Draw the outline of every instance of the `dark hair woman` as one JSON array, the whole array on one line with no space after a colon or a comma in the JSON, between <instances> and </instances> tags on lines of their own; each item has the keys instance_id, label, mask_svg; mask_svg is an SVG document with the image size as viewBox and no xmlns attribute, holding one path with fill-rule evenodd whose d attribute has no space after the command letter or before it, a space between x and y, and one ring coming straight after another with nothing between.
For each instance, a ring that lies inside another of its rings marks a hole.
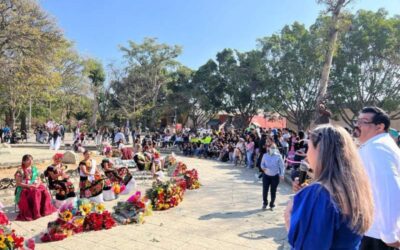
<instances>
[{"instance_id":1,"label":"dark hair woman","mask_svg":"<svg viewBox=\"0 0 400 250\"><path fill-rule=\"evenodd\" d=\"M30 155L23 155L21 167L18 168L15 174L16 186L15 197L15 201L19 208L19 213L17 216L16 220L27 221L35 220L41 217L49 215L56 211L56 208L52 205L51 201L51 197L45 186L41 183L39 178L40 174L38 170L35 166L32 166L33 161L33 157Z\"/></svg>"}]
</instances>

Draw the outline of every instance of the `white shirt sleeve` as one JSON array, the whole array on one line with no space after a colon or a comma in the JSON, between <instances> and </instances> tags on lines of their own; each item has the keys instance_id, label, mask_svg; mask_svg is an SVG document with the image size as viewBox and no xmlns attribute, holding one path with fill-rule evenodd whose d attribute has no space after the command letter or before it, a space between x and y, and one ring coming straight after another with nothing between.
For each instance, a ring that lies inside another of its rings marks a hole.
<instances>
[{"instance_id":1,"label":"white shirt sleeve","mask_svg":"<svg viewBox=\"0 0 400 250\"><path fill-rule=\"evenodd\" d=\"M376 168L373 172L373 176L369 176L374 180L371 184L374 194L375 213L377 213L375 216L376 222L379 229L381 238L384 242L389 243L400 241L400 174L399 172L400 166L398 166L399 162L392 153L384 148L378 148L375 154L379 155L379 158L375 157L370 159Z\"/></svg>"}]
</instances>

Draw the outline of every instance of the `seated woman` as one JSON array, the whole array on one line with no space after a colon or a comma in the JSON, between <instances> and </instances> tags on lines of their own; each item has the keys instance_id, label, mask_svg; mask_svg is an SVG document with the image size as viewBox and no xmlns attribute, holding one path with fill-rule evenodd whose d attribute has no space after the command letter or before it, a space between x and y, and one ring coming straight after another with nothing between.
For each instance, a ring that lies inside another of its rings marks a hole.
<instances>
[{"instance_id":1,"label":"seated woman","mask_svg":"<svg viewBox=\"0 0 400 250\"><path fill-rule=\"evenodd\" d=\"M89 199L94 202L101 203L105 200L109 200L116 197L113 197L111 187L111 182L106 177L101 175L96 166L96 162L94 159L90 159L90 154L87 149L83 154L84 160L79 163L80 183L80 197Z\"/></svg>"},{"instance_id":2,"label":"seated woman","mask_svg":"<svg viewBox=\"0 0 400 250\"><path fill-rule=\"evenodd\" d=\"M33 157L30 155L24 155L22 159L22 163L20 168L18 168L15 174L16 185L17 187L15 193L15 201L19 208L19 213L16 220L24 221L28 221L35 220L41 217L46 216L51 214L57 210L51 203L51 197L45 186L40 183L39 175L40 176L38 169L34 166L32 166Z\"/></svg>"},{"instance_id":3,"label":"seated woman","mask_svg":"<svg viewBox=\"0 0 400 250\"><path fill-rule=\"evenodd\" d=\"M136 183L128 168L126 167L122 167L118 168L114 167L113 163L107 158L106 158L102 160L101 166L105 174L109 180L113 183L117 183L121 186L125 186L125 187L124 191L120 193L122 194L127 194L131 192L136 186Z\"/></svg>"},{"instance_id":4,"label":"seated woman","mask_svg":"<svg viewBox=\"0 0 400 250\"><path fill-rule=\"evenodd\" d=\"M70 180L69 182L69 176L63 172L62 160L64 155L62 153L58 153L53 156L53 164L48 167L44 173L48 180L50 190L56 190L56 200L55 205L57 208L61 207L64 203L69 202L74 202L76 195L74 190L74 186Z\"/></svg>"},{"instance_id":5,"label":"seated woman","mask_svg":"<svg viewBox=\"0 0 400 250\"><path fill-rule=\"evenodd\" d=\"M145 156L143 152L142 153L142 149L141 145L138 145L137 150L133 158L137 166L139 171L148 170L150 170L151 164L151 160Z\"/></svg>"}]
</instances>

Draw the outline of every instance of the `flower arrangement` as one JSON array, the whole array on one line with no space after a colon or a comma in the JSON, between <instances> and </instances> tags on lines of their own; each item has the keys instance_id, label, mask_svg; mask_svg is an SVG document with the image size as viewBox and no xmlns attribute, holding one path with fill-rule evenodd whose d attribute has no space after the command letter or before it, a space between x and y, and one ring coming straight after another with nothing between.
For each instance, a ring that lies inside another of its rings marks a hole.
<instances>
[{"instance_id":1,"label":"flower arrangement","mask_svg":"<svg viewBox=\"0 0 400 250\"><path fill-rule=\"evenodd\" d=\"M35 244L33 239L28 240L27 242L27 246L25 248L25 242L24 237L16 235L14 230L12 230L6 226L4 225L0 225L0 249L3 250L25 249L35 249Z\"/></svg>"},{"instance_id":2,"label":"flower arrangement","mask_svg":"<svg viewBox=\"0 0 400 250\"><path fill-rule=\"evenodd\" d=\"M1 211L0 212L0 225L8 225L9 223L8 216L7 218L6 214Z\"/></svg>"},{"instance_id":3,"label":"flower arrangement","mask_svg":"<svg viewBox=\"0 0 400 250\"><path fill-rule=\"evenodd\" d=\"M125 202L118 202L114 209L114 213L112 214L113 218L121 224L144 223L144 216L148 216L152 214L151 202L147 198L142 196L140 190L133 195Z\"/></svg>"},{"instance_id":4,"label":"flower arrangement","mask_svg":"<svg viewBox=\"0 0 400 250\"><path fill-rule=\"evenodd\" d=\"M121 185L118 183L113 183L112 189L116 196L117 195L118 195L126 189L125 185Z\"/></svg>"},{"instance_id":5,"label":"flower arrangement","mask_svg":"<svg viewBox=\"0 0 400 250\"><path fill-rule=\"evenodd\" d=\"M58 218L54 221L48 223L47 232L41 236L42 242L59 241L75 234L87 231L95 231L112 228L116 224L110 213L105 210L104 204L98 203L92 203L86 199L79 199L76 206L70 203L61 207L58 214Z\"/></svg>"},{"instance_id":6,"label":"flower arrangement","mask_svg":"<svg viewBox=\"0 0 400 250\"><path fill-rule=\"evenodd\" d=\"M188 170L186 165L182 162L178 162L176 165L174 170L172 174L172 178L176 183L182 187L183 183L182 178L185 182L186 186L185 188L191 190L200 188L200 184L199 179L198 172L196 169Z\"/></svg>"},{"instance_id":7,"label":"flower arrangement","mask_svg":"<svg viewBox=\"0 0 400 250\"><path fill-rule=\"evenodd\" d=\"M186 182L186 188L189 189L196 189L200 188L200 184L198 176L198 173L196 169L191 169L193 170L187 170L184 176L184 178Z\"/></svg>"},{"instance_id":8,"label":"flower arrangement","mask_svg":"<svg viewBox=\"0 0 400 250\"><path fill-rule=\"evenodd\" d=\"M187 169L187 168L186 164L182 162L178 162L176 165L175 169L172 175L174 177L178 176L183 175L186 173Z\"/></svg>"},{"instance_id":9,"label":"flower arrangement","mask_svg":"<svg viewBox=\"0 0 400 250\"><path fill-rule=\"evenodd\" d=\"M184 192L185 190L179 186L172 182L169 181L165 182L154 182L152 188L146 191L146 195L151 202L154 210L165 210L178 205L182 201Z\"/></svg>"}]
</instances>

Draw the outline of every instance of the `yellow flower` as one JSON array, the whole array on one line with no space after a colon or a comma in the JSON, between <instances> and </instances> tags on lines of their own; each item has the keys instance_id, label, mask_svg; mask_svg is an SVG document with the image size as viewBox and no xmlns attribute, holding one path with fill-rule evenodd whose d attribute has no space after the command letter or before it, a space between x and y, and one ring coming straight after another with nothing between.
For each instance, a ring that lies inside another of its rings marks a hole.
<instances>
[{"instance_id":1,"label":"yellow flower","mask_svg":"<svg viewBox=\"0 0 400 250\"><path fill-rule=\"evenodd\" d=\"M71 212L72 211L67 210L63 212L61 216L61 218L65 221L69 221L71 220L73 216Z\"/></svg>"},{"instance_id":2,"label":"yellow flower","mask_svg":"<svg viewBox=\"0 0 400 250\"><path fill-rule=\"evenodd\" d=\"M7 236L8 241L12 243L13 241L14 243L14 240L12 236L10 235Z\"/></svg>"},{"instance_id":3,"label":"yellow flower","mask_svg":"<svg viewBox=\"0 0 400 250\"><path fill-rule=\"evenodd\" d=\"M6 244L4 242L0 242L0 249L5 249L6 248Z\"/></svg>"},{"instance_id":4,"label":"yellow flower","mask_svg":"<svg viewBox=\"0 0 400 250\"><path fill-rule=\"evenodd\" d=\"M84 219L82 218L75 218L74 220L74 224L77 226L83 225L84 221Z\"/></svg>"},{"instance_id":5,"label":"yellow flower","mask_svg":"<svg viewBox=\"0 0 400 250\"><path fill-rule=\"evenodd\" d=\"M100 203L98 204L97 204L95 208L98 213L102 213L105 209L105 208L104 204Z\"/></svg>"},{"instance_id":6,"label":"yellow flower","mask_svg":"<svg viewBox=\"0 0 400 250\"><path fill-rule=\"evenodd\" d=\"M81 205L79 208L80 212L81 210L82 215L86 215L90 213L92 208L92 206L89 202L88 204Z\"/></svg>"},{"instance_id":7,"label":"yellow flower","mask_svg":"<svg viewBox=\"0 0 400 250\"><path fill-rule=\"evenodd\" d=\"M2 233L0 236L0 242L4 242L5 241L5 237Z\"/></svg>"}]
</instances>

